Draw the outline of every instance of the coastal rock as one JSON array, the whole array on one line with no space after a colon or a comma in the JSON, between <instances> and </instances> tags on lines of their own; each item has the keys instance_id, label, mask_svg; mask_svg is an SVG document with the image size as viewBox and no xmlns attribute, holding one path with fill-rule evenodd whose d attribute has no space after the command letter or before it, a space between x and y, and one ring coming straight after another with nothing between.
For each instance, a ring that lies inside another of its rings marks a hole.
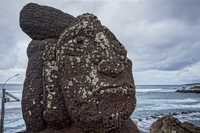
<instances>
[{"instance_id":1,"label":"coastal rock","mask_svg":"<svg viewBox=\"0 0 200 133\"><path fill-rule=\"evenodd\" d=\"M184 87L181 89L176 91L176 92L185 93L195 93L200 94L200 86L194 86L188 89L185 89L188 87Z\"/></svg>"},{"instance_id":2,"label":"coastal rock","mask_svg":"<svg viewBox=\"0 0 200 133\"><path fill-rule=\"evenodd\" d=\"M23 31L31 38L35 40L41 40L49 38L58 38L61 33L71 24L76 21L76 18L72 16L57 9L51 7L45 6L41 6L37 4L33 3L30 3L23 7L23 8L20 13L20 26Z\"/></svg>"},{"instance_id":3,"label":"coastal rock","mask_svg":"<svg viewBox=\"0 0 200 133\"><path fill-rule=\"evenodd\" d=\"M175 118L171 115L167 115L163 117L158 119L158 120L151 125L150 130L151 133L200 133L200 127L197 127L192 124L188 122L181 123L177 118Z\"/></svg>"},{"instance_id":4,"label":"coastal rock","mask_svg":"<svg viewBox=\"0 0 200 133\"><path fill-rule=\"evenodd\" d=\"M37 132L46 133L50 132L59 133L82 133L86 132L91 133L133 133L139 133L137 127L130 118L130 116L134 110L136 105L135 88L132 72L132 62L127 57L127 51L110 30L101 24L97 17L92 14L86 13L75 18L73 22L66 26L65 30L60 35L60 31L55 32L59 34L58 40L56 36L49 36L53 30L60 29L59 25L54 25L53 29L45 30L45 27L40 30L39 38L45 40L33 40L29 45L27 52L29 60L26 77L24 84L22 103L23 118L24 118L27 132ZM41 16L41 13L46 12L51 15L60 12L56 10L54 13L53 8L52 8L35 4L27 4L22 10L20 14L26 16L26 8L31 9L28 13L37 10L41 8L42 12L36 12L37 16ZM20 26L25 22L20 20ZM63 15L62 11L58 16ZM38 30L36 26L33 30ZM27 33L29 36L35 35ZM34 22L34 17L32 19Z\"/></svg>"}]
</instances>

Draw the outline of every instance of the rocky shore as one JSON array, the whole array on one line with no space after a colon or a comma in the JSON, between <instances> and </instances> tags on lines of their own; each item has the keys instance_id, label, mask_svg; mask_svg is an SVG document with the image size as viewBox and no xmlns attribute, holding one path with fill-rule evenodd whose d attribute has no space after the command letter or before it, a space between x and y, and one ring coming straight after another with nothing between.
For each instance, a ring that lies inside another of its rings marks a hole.
<instances>
[{"instance_id":1,"label":"rocky shore","mask_svg":"<svg viewBox=\"0 0 200 133\"><path fill-rule=\"evenodd\" d=\"M171 115L167 115L163 117L158 119L156 122L154 122L150 128L150 132L153 133L200 133L200 127L198 127L189 122L185 122L181 123L177 118L175 118Z\"/></svg>"},{"instance_id":2,"label":"rocky shore","mask_svg":"<svg viewBox=\"0 0 200 133\"><path fill-rule=\"evenodd\" d=\"M188 89L185 88L187 87L183 87L182 89L176 91L176 92L185 93L195 93L200 94L200 86L194 86Z\"/></svg>"},{"instance_id":3,"label":"rocky shore","mask_svg":"<svg viewBox=\"0 0 200 133\"><path fill-rule=\"evenodd\" d=\"M159 120L167 117L165 116L171 116L173 117L184 123L188 123L190 122L186 122L180 119L181 120L179 120L180 116L184 116L183 117L187 116L191 116L191 115L200 113L200 110L190 110L188 111L174 112L166 113L162 113L158 114L150 115L146 117L143 117L141 114L141 118L139 117L136 118L132 117L134 121L136 121L138 125L140 125L139 127L140 133L146 133L148 132L155 133L155 132L150 131L153 130L152 129L157 131L157 133L160 133L158 130L160 128L153 126L153 123L158 122L156 121L162 122ZM150 123L152 124L149 124L149 128L144 130L145 129L142 129L141 123L142 123L146 126L147 123ZM163 125L167 125L167 122L169 121L163 121ZM167 131L164 132L164 131L162 133L172 133ZM194 126L195 128L199 128L200 127ZM150 127L152 127L151 130L150 129ZM178 131L175 133L179 133ZM192 133L194 132L190 132L188 133ZM171 126L170 124L169 127ZM156 128L158 129L153 129Z\"/></svg>"},{"instance_id":4,"label":"rocky shore","mask_svg":"<svg viewBox=\"0 0 200 133\"><path fill-rule=\"evenodd\" d=\"M145 117L145 120L153 119L157 119L163 117L167 115L177 116L178 115L189 114L196 113L200 113L200 111L198 110L191 110L187 111L177 112L172 112L168 114L162 114L164 113L152 115L147 117ZM136 120L141 121L143 120L139 118L139 119Z\"/></svg>"}]
</instances>

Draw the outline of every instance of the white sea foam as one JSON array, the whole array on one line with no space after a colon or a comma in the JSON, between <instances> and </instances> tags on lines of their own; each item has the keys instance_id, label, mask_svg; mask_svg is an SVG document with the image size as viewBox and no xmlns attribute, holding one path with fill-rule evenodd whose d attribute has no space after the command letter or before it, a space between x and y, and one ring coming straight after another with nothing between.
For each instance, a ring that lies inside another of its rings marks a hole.
<instances>
[{"instance_id":1,"label":"white sea foam","mask_svg":"<svg viewBox=\"0 0 200 133\"><path fill-rule=\"evenodd\" d=\"M156 88L158 89L136 89L136 92L155 92L163 90L160 88Z\"/></svg>"},{"instance_id":2,"label":"white sea foam","mask_svg":"<svg viewBox=\"0 0 200 133\"><path fill-rule=\"evenodd\" d=\"M192 105L173 104L158 104L150 106L146 106L141 108L136 108L135 112L136 111L138 111L143 110L141 111L148 110L163 110L178 109L200 109L200 103Z\"/></svg>"},{"instance_id":3,"label":"white sea foam","mask_svg":"<svg viewBox=\"0 0 200 133\"><path fill-rule=\"evenodd\" d=\"M185 99L156 99L150 100L150 99L147 101L152 102L158 102L171 103L190 103L197 102L197 100L189 98Z\"/></svg>"},{"instance_id":4,"label":"white sea foam","mask_svg":"<svg viewBox=\"0 0 200 133\"><path fill-rule=\"evenodd\" d=\"M187 99L144 99L138 100L138 104L145 104L143 103L148 104L174 104L183 103L181 104L186 103L197 103L198 101L198 100L190 98L185 98Z\"/></svg>"},{"instance_id":5,"label":"white sea foam","mask_svg":"<svg viewBox=\"0 0 200 133\"><path fill-rule=\"evenodd\" d=\"M149 127L153 124L152 123L156 121L158 119L150 119L142 118L142 121L138 121L137 119L130 118L134 121L137 121L137 126L140 131L140 132L145 133L150 133Z\"/></svg>"},{"instance_id":6,"label":"white sea foam","mask_svg":"<svg viewBox=\"0 0 200 133\"><path fill-rule=\"evenodd\" d=\"M159 101L170 103L186 103L197 102L197 100L189 98L185 98L187 99L159 99Z\"/></svg>"},{"instance_id":7,"label":"white sea foam","mask_svg":"<svg viewBox=\"0 0 200 133\"><path fill-rule=\"evenodd\" d=\"M137 89L136 87L136 92L175 92L177 90L173 89L164 89L160 88L150 89Z\"/></svg>"}]
</instances>

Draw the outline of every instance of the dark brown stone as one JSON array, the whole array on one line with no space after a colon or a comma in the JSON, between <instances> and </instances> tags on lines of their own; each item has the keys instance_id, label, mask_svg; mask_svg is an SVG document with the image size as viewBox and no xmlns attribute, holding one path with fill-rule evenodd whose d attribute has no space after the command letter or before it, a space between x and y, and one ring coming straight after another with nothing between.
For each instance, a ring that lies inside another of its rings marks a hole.
<instances>
[{"instance_id":1,"label":"dark brown stone","mask_svg":"<svg viewBox=\"0 0 200 133\"><path fill-rule=\"evenodd\" d=\"M188 122L181 123L176 117L175 119L172 115L168 115L166 116L165 116L161 118L160 118L155 122L151 125L150 130L151 133L200 133L200 127L195 126L192 124Z\"/></svg>"},{"instance_id":2,"label":"dark brown stone","mask_svg":"<svg viewBox=\"0 0 200 133\"><path fill-rule=\"evenodd\" d=\"M23 7L23 8L20 13L20 26L23 31L31 38L35 40L41 40L49 38L58 38L61 33L72 23L77 20L74 17L57 9L51 7L45 6L41 6L37 4L33 3L30 3Z\"/></svg>"},{"instance_id":3,"label":"dark brown stone","mask_svg":"<svg viewBox=\"0 0 200 133\"><path fill-rule=\"evenodd\" d=\"M26 130L29 131L37 131L44 130L47 126L47 124L44 119L43 114L43 78L42 74L43 68L43 62L42 57L44 49L45 51L45 46L44 42L40 41L32 41L29 45L27 49L27 54L29 58L28 63L27 71L26 74L26 78L24 82L23 96L22 99L22 107L23 117L25 121L26 125Z\"/></svg>"},{"instance_id":4,"label":"dark brown stone","mask_svg":"<svg viewBox=\"0 0 200 133\"><path fill-rule=\"evenodd\" d=\"M23 114L27 129L27 132L56 133L86 133L139 133L136 125L131 121L130 116L134 110L136 105L135 88L132 72L132 63L127 57L127 52L123 45L118 41L111 31L101 24L97 17L91 14L84 14L77 17L77 21L66 28L59 37L59 39L47 39L40 41L32 41L29 45L27 52L29 59L26 78L24 84L22 107Z\"/></svg>"}]
</instances>

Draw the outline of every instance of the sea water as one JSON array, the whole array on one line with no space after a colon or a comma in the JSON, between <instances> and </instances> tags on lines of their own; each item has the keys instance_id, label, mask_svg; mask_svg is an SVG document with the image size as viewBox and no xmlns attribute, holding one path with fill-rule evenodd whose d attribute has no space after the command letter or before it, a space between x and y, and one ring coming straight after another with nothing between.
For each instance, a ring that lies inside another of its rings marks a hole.
<instances>
[{"instance_id":1,"label":"sea water","mask_svg":"<svg viewBox=\"0 0 200 133\"><path fill-rule=\"evenodd\" d=\"M5 103L5 108L4 125L4 133L14 133L18 131L24 130L25 129L25 125L24 121L22 117L21 104L21 102L9 102ZM5 91L13 95L21 100L22 98L22 91L23 85L21 84L7 84L3 87L7 90ZM2 91L0 91L0 108L1 110L2 98ZM2 84L0 84L0 88L2 89ZM10 99L11 100L15 100L13 99L9 97ZM7 94L6 97L8 97Z\"/></svg>"},{"instance_id":2,"label":"sea water","mask_svg":"<svg viewBox=\"0 0 200 133\"><path fill-rule=\"evenodd\" d=\"M131 119L137 122L137 125L141 133L150 133L149 129L153 122L154 122L159 118L165 116L163 115L171 114L175 117L179 119L181 122L188 121L192 123L197 126L200 126L200 94L184 93L180 93L174 92L178 89L180 89L184 86L180 85L136 85L136 91L137 105L135 110L131 116ZM9 102L5 104L5 108L4 131L6 133L14 133L25 129L25 125L24 121L22 117L21 104L20 102ZM9 84L4 85L5 90L20 99L22 98L22 89L23 85ZM0 100L2 95L0 91ZM1 89L2 87L1 83L0 85ZM1 105L0 107L1 110ZM1 100L0 103L1 104Z\"/></svg>"},{"instance_id":3,"label":"sea water","mask_svg":"<svg viewBox=\"0 0 200 133\"><path fill-rule=\"evenodd\" d=\"M190 93L182 93L174 92L178 89L182 89L183 85L136 85L136 92L137 104L135 110L131 116L132 120L136 121L139 129L141 133L150 133L149 129L152 124L159 118L164 116L165 115L172 114L174 118L175 117L178 118L181 122L188 121L192 123L197 126L200 126L200 94ZM190 86L186 86L187 88L192 87Z\"/></svg>"}]
</instances>

